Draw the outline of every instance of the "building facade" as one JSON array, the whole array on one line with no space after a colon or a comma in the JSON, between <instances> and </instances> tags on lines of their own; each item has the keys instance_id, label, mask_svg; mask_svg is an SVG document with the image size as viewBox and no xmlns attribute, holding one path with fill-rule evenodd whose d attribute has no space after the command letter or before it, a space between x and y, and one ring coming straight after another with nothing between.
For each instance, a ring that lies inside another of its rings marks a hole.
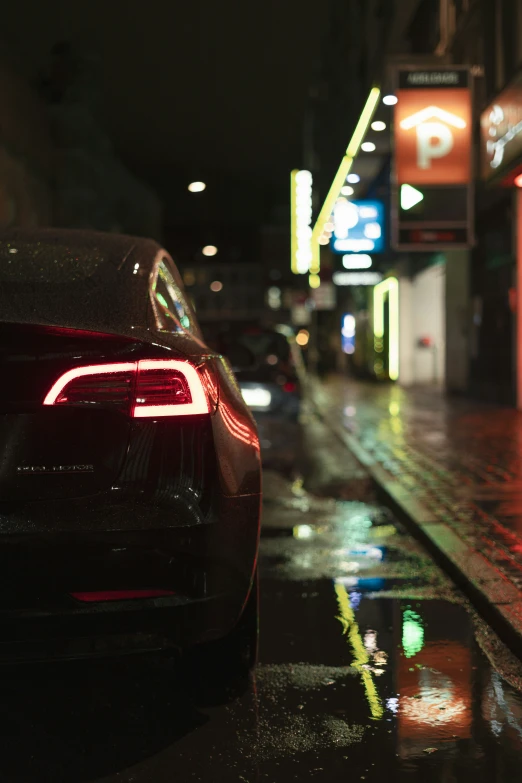
<instances>
[{"instance_id":1,"label":"building facade","mask_svg":"<svg viewBox=\"0 0 522 783\"><path fill-rule=\"evenodd\" d=\"M368 155L359 153L352 169L360 177L352 189L354 199L380 198L386 205L389 217L386 251L373 259L373 267L386 276L394 275L399 281L400 360L398 382L405 385L437 384L449 391L509 405L522 404L522 327L519 274L522 245L522 212L516 178L522 171L522 105L522 80L519 75L522 64L522 0L406 0L389 4L353 2L333 4L332 24L313 97L314 129L311 160L321 204L373 83L381 86L383 95L395 93L394 73L398 67L406 65L421 69L467 66L472 90L472 237L467 247L438 248L428 251L396 249L390 238L392 223L397 217L397 203L393 204L395 160L393 133L394 108L385 115L381 105L376 116L387 131L367 136L375 150ZM347 305L358 308L354 315L363 330L349 365L355 373L385 380L390 376L387 357L376 357L372 329L372 289L361 292L340 292L338 322ZM343 71L355 74L356 85L346 85L339 76ZM322 252L324 263L339 267L339 258ZM488 143L497 141L495 162L487 153ZM336 42L351 35L348 54ZM389 350L389 335L384 331L384 355Z\"/></svg>"}]
</instances>

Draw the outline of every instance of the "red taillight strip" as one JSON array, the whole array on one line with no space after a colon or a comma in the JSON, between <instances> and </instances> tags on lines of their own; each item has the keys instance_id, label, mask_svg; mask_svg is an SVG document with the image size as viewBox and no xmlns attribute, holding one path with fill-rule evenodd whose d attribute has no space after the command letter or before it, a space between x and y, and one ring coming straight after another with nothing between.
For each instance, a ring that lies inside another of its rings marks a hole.
<instances>
[{"instance_id":1,"label":"red taillight strip","mask_svg":"<svg viewBox=\"0 0 522 783\"><path fill-rule=\"evenodd\" d=\"M182 373L187 381L192 399L191 403L175 405L163 405L159 406L145 405L140 406L135 403L132 414L135 417L147 417L180 416L199 414L205 414L209 412L208 400L200 378L196 369L187 362L174 360L140 360L138 364L138 372L156 370L175 370Z\"/></svg>"},{"instance_id":2,"label":"red taillight strip","mask_svg":"<svg viewBox=\"0 0 522 783\"><path fill-rule=\"evenodd\" d=\"M163 597L167 597L175 595L174 591L158 589L138 589L136 590L121 590L99 591L77 592L69 593L72 597L81 602L89 603L128 600L147 599Z\"/></svg>"},{"instance_id":3,"label":"red taillight strip","mask_svg":"<svg viewBox=\"0 0 522 783\"><path fill-rule=\"evenodd\" d=\"M68 383L80 377L87 376L105 374L109 374L132 371L136 372L137 362L130 362L128 363L119 363L100 365L93 365L72 369L63 374L53 385L44 400L43 405L54 405L57 399Z\"/></svg>"},{"instance_id":4,"label":"red taillight strip","mask_svg":"<svg viewBox=\"0 0 522 783\"><path fill-rule=\"evenodd\" d=\"M44 400L43 404L51 406L57 404L57 400L67 385L78 378L92 376L128 372L144 372L158 370L173 370L181 373L185 378L189 386L192 402L178 405L140 405L135 401L132 407L131 416L140 418L183 416L209 413L209 403L201 380L195 367L185 361L173 360L141 360L137 362L127 362L99 365L91 365L72 369L64 373L53 385Z\"/></svg>"}]
</instances>

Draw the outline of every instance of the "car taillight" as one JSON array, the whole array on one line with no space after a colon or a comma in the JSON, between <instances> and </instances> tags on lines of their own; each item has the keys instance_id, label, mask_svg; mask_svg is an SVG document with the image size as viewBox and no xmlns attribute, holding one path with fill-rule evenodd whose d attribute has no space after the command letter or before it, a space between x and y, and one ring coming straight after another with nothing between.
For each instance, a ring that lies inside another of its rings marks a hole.
<instances>
[{"instance_id":1,"label":"car taillight","mask_svg":"<svg viewBox=\"0 0 522 783\"><path fill-rule=\"evenodd\" d=\"M111 407L127 412L134 417L164 417L209 413L209 407L206 393L196 368L187 362L175 360L141 360L137 362L126 362L75 368L64 373L53 385L44 400L44 405L96 406Z\"/></svg>"},{"instance_id":2,"label":"car taillight","mask_svg":"<svg viewBox=\"0 0 522 783\"><path fill-rule=\"evenodd\" d=\"M207 397L197 371L194 367L186 362L171 360L143 360L138 362L134 407L132 415L136 417L169 416L209 413L209 409Z\"/></svg>"},{"instance_id":3,"label":"car taillight","mask_svg":"<svg viewBox=\"0 0 522 783\"><path fill-rule=\"evenodd\" d=\"M284 392L293 392L297 389L296 383L288 381L289 382L284 383L283 388Z\"/></svg>"}]
</instances>

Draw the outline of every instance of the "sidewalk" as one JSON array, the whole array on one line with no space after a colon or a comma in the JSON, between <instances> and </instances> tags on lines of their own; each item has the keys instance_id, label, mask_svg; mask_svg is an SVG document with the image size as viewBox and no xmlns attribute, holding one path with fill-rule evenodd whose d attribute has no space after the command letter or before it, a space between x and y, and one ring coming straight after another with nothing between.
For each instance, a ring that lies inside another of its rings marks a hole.
<instances>
[{"instance_id":1,"label":"sidewalk","mask_svg":"<svg viewBox=\"0 0 522 783\"><path fill-rule=\"evenodd\" d=\"M445 397L436 391L405 390L399 387L356 382L343 377L331 377L326 382L312 381L310 392L315 409L365 466L392 501L417 527L426 543L438 551L460 580L466 583L476 598L505 625L506 633L515 633L517 645L522 653L522 414L514 410Z\"/></svg>"}]
</instances>

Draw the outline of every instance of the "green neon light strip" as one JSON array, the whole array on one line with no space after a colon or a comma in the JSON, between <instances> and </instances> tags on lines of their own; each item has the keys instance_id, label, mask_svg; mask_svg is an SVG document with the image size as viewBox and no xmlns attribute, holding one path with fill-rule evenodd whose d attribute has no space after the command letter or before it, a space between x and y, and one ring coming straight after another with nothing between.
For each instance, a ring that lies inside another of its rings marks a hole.
<instances>
[{"instance_id":1,"label":"green neon light strip","mask_svg":"<svg viewBox=\"0 0 522 783\"><path fill-rule=\"evenodd\" d=\"M389 346L388 369L390 380L397 380L399 375L399 284L396 278L390 277L375 286L373 294L374 300L374 308L373 317L375 342L382 340L384 333L384 303L385 295L388 294L389 308Z\"/></svg>"}]
</instances>

